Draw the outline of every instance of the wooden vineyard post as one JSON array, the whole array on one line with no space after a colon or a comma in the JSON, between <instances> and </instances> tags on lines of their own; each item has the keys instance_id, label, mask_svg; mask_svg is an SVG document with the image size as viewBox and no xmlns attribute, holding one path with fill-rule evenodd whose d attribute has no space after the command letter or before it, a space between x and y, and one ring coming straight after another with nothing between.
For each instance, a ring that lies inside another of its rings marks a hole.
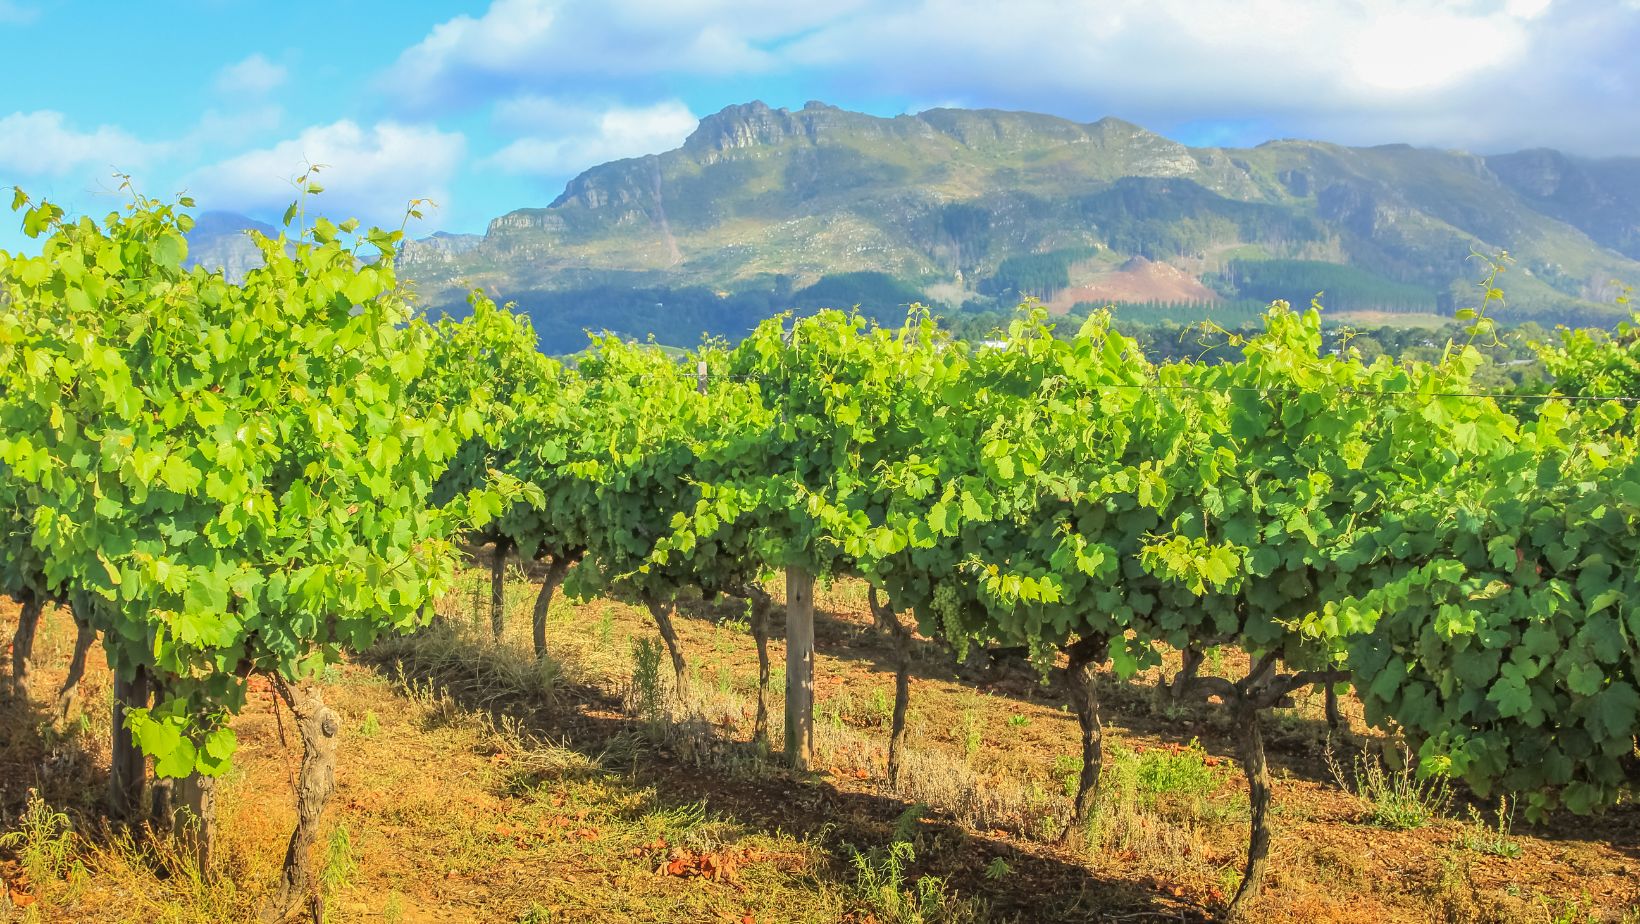
<instances>
[{"instance_id":1,"label":"wooden vineyard post","mask_svg":"<svg viewBox=\"0 0 1640 924\"><path fill-rule=\"evenodd\" d=\"M504 631L505 609L505 579L508 544L506 540L498 536L494 545L494 555L491 565L491 592L490 601L492 634L496 640L500 640Z\"/></svg>"},{"instance_id":2,"label":"wooden vineyard post","mask_svg":"<svg viewBox=\"0 0 1640 924\"><path fill-rule=\"evenodd\" d=\"M785 751L788 760L795 769L808 770L813 762L814 733L813 716L814 684L814 576L806 570L798 567L788 567L786 577L787 603L786 650Z\"/></svg>"}]
</instances>

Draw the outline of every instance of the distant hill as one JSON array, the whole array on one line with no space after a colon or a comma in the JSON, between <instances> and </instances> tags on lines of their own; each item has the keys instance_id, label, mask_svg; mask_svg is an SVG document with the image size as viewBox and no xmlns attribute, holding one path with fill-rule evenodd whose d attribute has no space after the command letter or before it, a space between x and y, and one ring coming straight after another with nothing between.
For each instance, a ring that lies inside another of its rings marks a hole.
<instances>
[{"instance_id":1,"label":"distant hill","mask_svg":"<svg viewBox=\"0 0 1640 924\"><path fill-rule=\"evenodd\" d=\"M270 237L276 236L276 228L238 213L219 211L206 211L195 216L195 225L188 235L189 245L188 265L202 265L213 268L222 267L231 278L241 278L247 270L261 264L260 253L245 232L253 230Z\"/></svg>"},{"instance_id":2,"label":"distant hill","mask_svg":"<svg viewBox=\"0 0 1640 924\"><path fill-rule=\"evenodd\" d=\"M1640 259L1640 157L1582 160L1553 150L1539 149L1485 158L1488 167L1506 184L1541 212L1577 227L1598 243L1636 259Z\"/></svg>"},{"instance_id":3,"label":"distant hill","mask_svg":"<svg viewBox=\"0 0 1640 924\"><path fill-rule=\"evenodd\" d=\"M794 112L753 102L714 113L676 150L596 166L572 180L555 202L495 217L484 235L440 235L407 245L403 267L431 306L460 306L468 286L480 286L532 313L549 350L574 349L588 326L691 343L703 332L736 335L773 310L855 301L890 318L912 299L957 309L1002 306L1030 294L1058 309L1098 300L1212 303L1281 293L1297 303L1326 288L1330 309L1446 315L1472 300L1479 253L1507 249L1519 262L1506 278L1510 316L1551 322L1608 323L1616 318L1611 280L1640 281L1640 159L1584 160L1548 150L1488 157L1399 145L1353 148L1312 141L1273 141L1250 149L1190 148L1118 119L1081 123L1034 113L946 109L882 119L813 102Z\"/></svg>"}]
</instances>

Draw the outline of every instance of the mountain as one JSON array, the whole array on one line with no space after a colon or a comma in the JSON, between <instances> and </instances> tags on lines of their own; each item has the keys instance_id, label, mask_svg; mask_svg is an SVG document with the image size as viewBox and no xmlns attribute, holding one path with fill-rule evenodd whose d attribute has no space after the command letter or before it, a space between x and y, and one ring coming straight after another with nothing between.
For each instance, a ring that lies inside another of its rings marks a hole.
<instances>
[{"instance_id":1,"label":"mountain","mask_svg":"<svg viewBox=\"0 0 1640 924\"><path fill-rule=\"evenodd\" d=\"M253 230L269 237L276 237L276 229L272 226L238 213L219 211L206 211L195 216L195 224L187 235L189 247L188 266L200 265L212 268L222 268L230 279L240 279L250 269L261 264L261 254L246 232Z\"/></svg>"},{"instance_id":2,"label":"mountain","mask_svg":"<svg viewBox=\"0 0 1640 924\"><path fill-rule=\"evenodd\" d=\"M1577 227L1598 243L1636 259L1640 259L1640 158L1578 159L1547 148L1485 158L1488 167L1504 182L1538 210Z\"/></svg>"},{"instance_id":3,"label":"mountain","mask_svg":"<svg viewBox=\"0 0 1640 924\"><path fill-rule=\"evenodd\" d=\"M278 228L239 213L220 211L207 211L196 216L194 226L187 235L189 250L188 266L199 265L223 269L230 278L241 279L247 270L262 263L259 251L246 232L254 231L271 238L277 236ZM476 248L485 239L479 235L436 232L428 237L406 242L405 246L409 261L423 267L444 263L454 265L459 258Z\"/></svg>"},{"instance_id":4,"label":"mountain","mask_svg":"<svg viewBox=\"0 0 1640 924\"><path fill-rule=\"evenodd\" d=\"M574 349L585 326L692 343L703 332L736 335L772 311L856 303L892 318L912 299L944 306L946 311L1004 306L1032 294L1060 311L1085 302L1162 302L1199 314L1277 296L1301 303L1325 289L1328 308L1361 317L1445 314L1474 301L1480 255L1507 249L1517 262L1503 280L1511 319L1607 324L1616 318L1611 280L1640 281L1640 159L1585 160L1547 150L1488 157L1402 145L1356 148L1285 139L1245 149L1191 148L1116 118L1085 124L1033 113L948 108L884 119L813 102L794 112L752 101L708 116L677 150L595 166L578 176L545 208L523 208L493 219L484 235L439 235L407 246L403 267L430 306L460 306L474 285L531 313L549 349Z\"/></svg>"}]
</instances>

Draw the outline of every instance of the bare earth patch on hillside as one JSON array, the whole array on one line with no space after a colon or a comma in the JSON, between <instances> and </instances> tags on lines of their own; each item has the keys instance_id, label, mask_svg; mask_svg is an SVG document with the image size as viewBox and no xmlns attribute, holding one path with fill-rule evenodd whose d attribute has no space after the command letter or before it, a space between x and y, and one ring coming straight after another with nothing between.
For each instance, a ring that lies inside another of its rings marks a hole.
<instances>
[{"instance_id":1,"label":"bare earth patch on hillside","mask_svg":"<svg viewBox=\"0 0 1640 924\"><path fill-rule=\"evenodd\" d=\"M1065 313L1077 304L1086 302L1098 304L1117 302L1217 302L1220 296L1189 273L1164 262L1154 262L1141 257L1133 257L1114 270L1108 270L1061 292L1048 306L1055 313Z\"/></svg>"},{"instance_id":2,"label":"bare earth patch on hillside","mask_svg":"<svg viewBox=\"0 0 1640 924\"><path fill-rule=\"evenodd\" d=\"M665 921L782 922L1212 920L1240 874L1247 795L1219 709L1168 704L1155 689L1159 673L1101 683L1109 720L1104 799L1083 849L1056 844L1079 745L1057 671L1045 686L1028 666L957 667L950 653L922 642L913 679L906 786L895 792L886 779L887 720L893 682L891 649L871 628L862 584L842 581L818 592L816 684L820 773L794 774L749 743L756 691L756 651L733 603L685 603L679 625L690 667L688 698L676 698L647 612L615 600L555 601L549 625L553 659L540 665L527 653L532 586L515 571L505 637L488 638L484 578L474 571L439 608L447 626L385 645L326 674L325 697L345 721L338 777L320 858L330 882L329 921ZM1278 922L1629 922L1640 920L1640 819L1631 805L1603 817L1498 831L1486 804L1477 823L1459 798L1434 816L1340 788L1330 762L1354 788L1357 755L1377 745L1346 698L1348 730L1330 735L1315 694L1276 714L1267 725L1275 784L1275 863L1255 920ZM25 870L21 848L0 849L11 919L30 921L249 921L274 880L293 817L291 785L300 745L266 693L257 693L235 724L242 745L222 799L222 861L212 884L170 874L167 854L99 828L97 801L106 778L109 674L97 657L87 682L85 719L55 733L41 706L62 676L73 631L62 613L48 619L38 646L41 678L31 700L0 699L0 830L13 831L32 790L73 822L64 863L36 881ZM781 626L775 621L771 743L780 748ZM1233 675L1246 660L1232 653L1211 657L1204 670ZM895 871L885 858L895 840L910 844L914 858ZM8 639L17 612L0 602L0 629ZM905 910L926 878L918 918Z\"/></svg>"}]
</instances>

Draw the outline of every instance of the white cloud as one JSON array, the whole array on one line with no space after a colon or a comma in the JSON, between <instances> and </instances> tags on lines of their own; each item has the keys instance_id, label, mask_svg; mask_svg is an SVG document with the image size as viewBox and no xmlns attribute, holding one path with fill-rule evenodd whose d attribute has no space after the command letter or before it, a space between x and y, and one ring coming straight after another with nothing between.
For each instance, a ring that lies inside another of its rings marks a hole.
<instances>
[{"instance_id":1,"label":"white cloud","mask_svg":"<svg viewBox=\"0 0 1640 924\"><path fill-rule=\"evenodd\" d=\"M1590 0L1244 0L1234 5L1198 0L1105 0L1097 5L1056 0L894 0L864 16L838 18L782 46L781 57L795 72L822 75L828 95L960 99L970 104L1032 109L1089 118L1112 113L1157 127L1216 119L1275 123L1307 135L1324 125L1345 130L1333 140L1487 144L1531 134L1552 145L1558 137L1601 138L1596 147L1635 149L1640 142L1640 109L1621 103L1620 88L1633 90L1640 67L1632 50L1640 40L1640 17L1620 5Z\"/></svg>"},{"instance_id":2,"label":"white cloud","mask_svg":"<svg viewBox=\"0 0 1640 924\"><path fill-rule=\"evenodd\" d=\"M243 144L247 137L275 130L283 119L283 110L275 104L228 110L206 109L195 124L179 137L146 141L119 126L103 125L85 129L73 125L65 114L52 110L13 113L0 117L0 180L44 178L92 181L106 179L116 170L127 173L145 168L176 167L178 160L192 157L204 149Z\"/></svg>"},{"instance_id":3,"label":"white cloud","mask_svg":"<svg viewBox=\"0 0 1640 924\"><path fill-rule=\"evenodd\" d=\"M216 90L222 94L262 96L285 84L289 72L283 65L275 64L259 52L221 69L217 74L214 83Z\"/></svg>"},{"instance_id":4,"label":"white cloud","mask_svg":"<svg viewBox=\"0 0 1640 924\"><path fill-rule=\"evenodd\" d=\"M1197 0L1109 0L1096 6L1045 0L1020 0L1004 5L982 0L917 0L880 14L870 29L854 21L837 21L798 40L787 52L792 61L841 73L866 61L943 62L930 66L879 68L861 74L886 90L905 87L949 95L953 84L966 83L964 96L987 87L1020 93L1097 95L1135 105L1225 109L1251 101L1297 110L1391 101L1400 106L1405 90L1440 91L1518 56L1529 42L1528 21L1542 13L1542 3L1501 5L1470 0L1382 0L1373 4L1345 0L1251 0L1231 6Z\"/></svg>"},{"instance_id":5,"label":"white cloud","mask_svg":"<svg viewBox=\"0 0 1640 924\"><path fill-rule=\"evenodd\" d=\"M670 150L680 144L698 124L698 119L683 103L674 100L636 108L617 105L599 109L570 104L549 97L527 96L509 99L496 106L496 120L503 126L525 134L485 160L504 172L558 177L613 160Z\"/></svg>"},{"instance_id":6,"label":"white cloud","mask_svg":"<svg viewBox=\"0 0 1640 924\"><path fill-rule=\"evenodd\" d=\"M1553 0L1507 0L1505 9L1510 16L1528 20L1536 18L1546 12L1553 5Z\"/></svg>"},{"instance_id":7,"label":"white cloud","mask_svg":"<svg viewBox=\"0 0 1640 924\"><path fill-rule=\"evenodd\" d=\"M773 4L758 0L611 0L583 4L568 0L497 0L480 16L461 15L435 26L423 40L405 51L387 74L385 84L408 109L483 104L494 91L527 90L561 92L573 85L608 88L608 80L660 78L683 74L712 76L770 72L783 66L770 47L866 5L866 0L840 0L827 4Z\"/></svg>"},{"instance_id":8,"label":"white cloud","mask_svg":"<svg viewBox=\"0 0 1640 924\"><path fill-rule=\"evenodd\" d=\"M163 152L163 146L142 141L121 129L107 125L88 130L75 129L62 113L50 110L16 112L0 118L0 183L15 179L108 176L116 170L127 171L146 165Z\"/></svg>"},{"instance_id":9,"label":"white cloud","mask_svg":"<svg viewBox=\"0 0 1640 924\"><path fill-rule=\"evenodd\" d=\"M410 199L428 197L444 205L449 181L460 167L465 153L465 138L460 134L426 126L384 121L367 128L349 120L307 128L297 136L266 148L246 152L193 172L187 184L204 208L260 212L276 211L297 197L292 182L310 163L326 165L317 179L325 189L310 210L340 218L357 217L370 222L398 224Z\"/></svg>"},{"instance_id":10,"label":"white cloud","mask_svg":"<svg viewBox=\"0 0 1640 924\"><path fill-rule=\"evenodd\" d=\"M1342 140L1486 144L1529 136L1552 145L1561 137L1588 140L1595 148L1635 150L1640 138L1640 108L1631 105L1640 77L1640 0L1174 0L846 0L809 4L773 4L760 0L495 0L484 12L447 19L401 55L383 80L408 112L479 108L521 94L655 99L688 86L693 96L715 91L725 103L771 92L874 105L933 99L1051 112L1089 119L1112 113L1159 128L1219 120L1276 125L1296 135L1344 125ZM537 142L552 135L526 137L537 153L552 155Z\"/></svg>"},{"instance_id":11,"label":"white cloud","mask_svg":"<svg viewBox=\"0 0 1640 924\"><path fill-rule=\"evenodd\" d=\"M1366 90L1415 91L1448 87L1474 73L1504 64L1522 52L1527 43L1526 16L1474 17L1448 12L1399 10L1369 23L1365 21L1351 44L1348 58L1355 78Z\"/></svg>"}]
</instances>

